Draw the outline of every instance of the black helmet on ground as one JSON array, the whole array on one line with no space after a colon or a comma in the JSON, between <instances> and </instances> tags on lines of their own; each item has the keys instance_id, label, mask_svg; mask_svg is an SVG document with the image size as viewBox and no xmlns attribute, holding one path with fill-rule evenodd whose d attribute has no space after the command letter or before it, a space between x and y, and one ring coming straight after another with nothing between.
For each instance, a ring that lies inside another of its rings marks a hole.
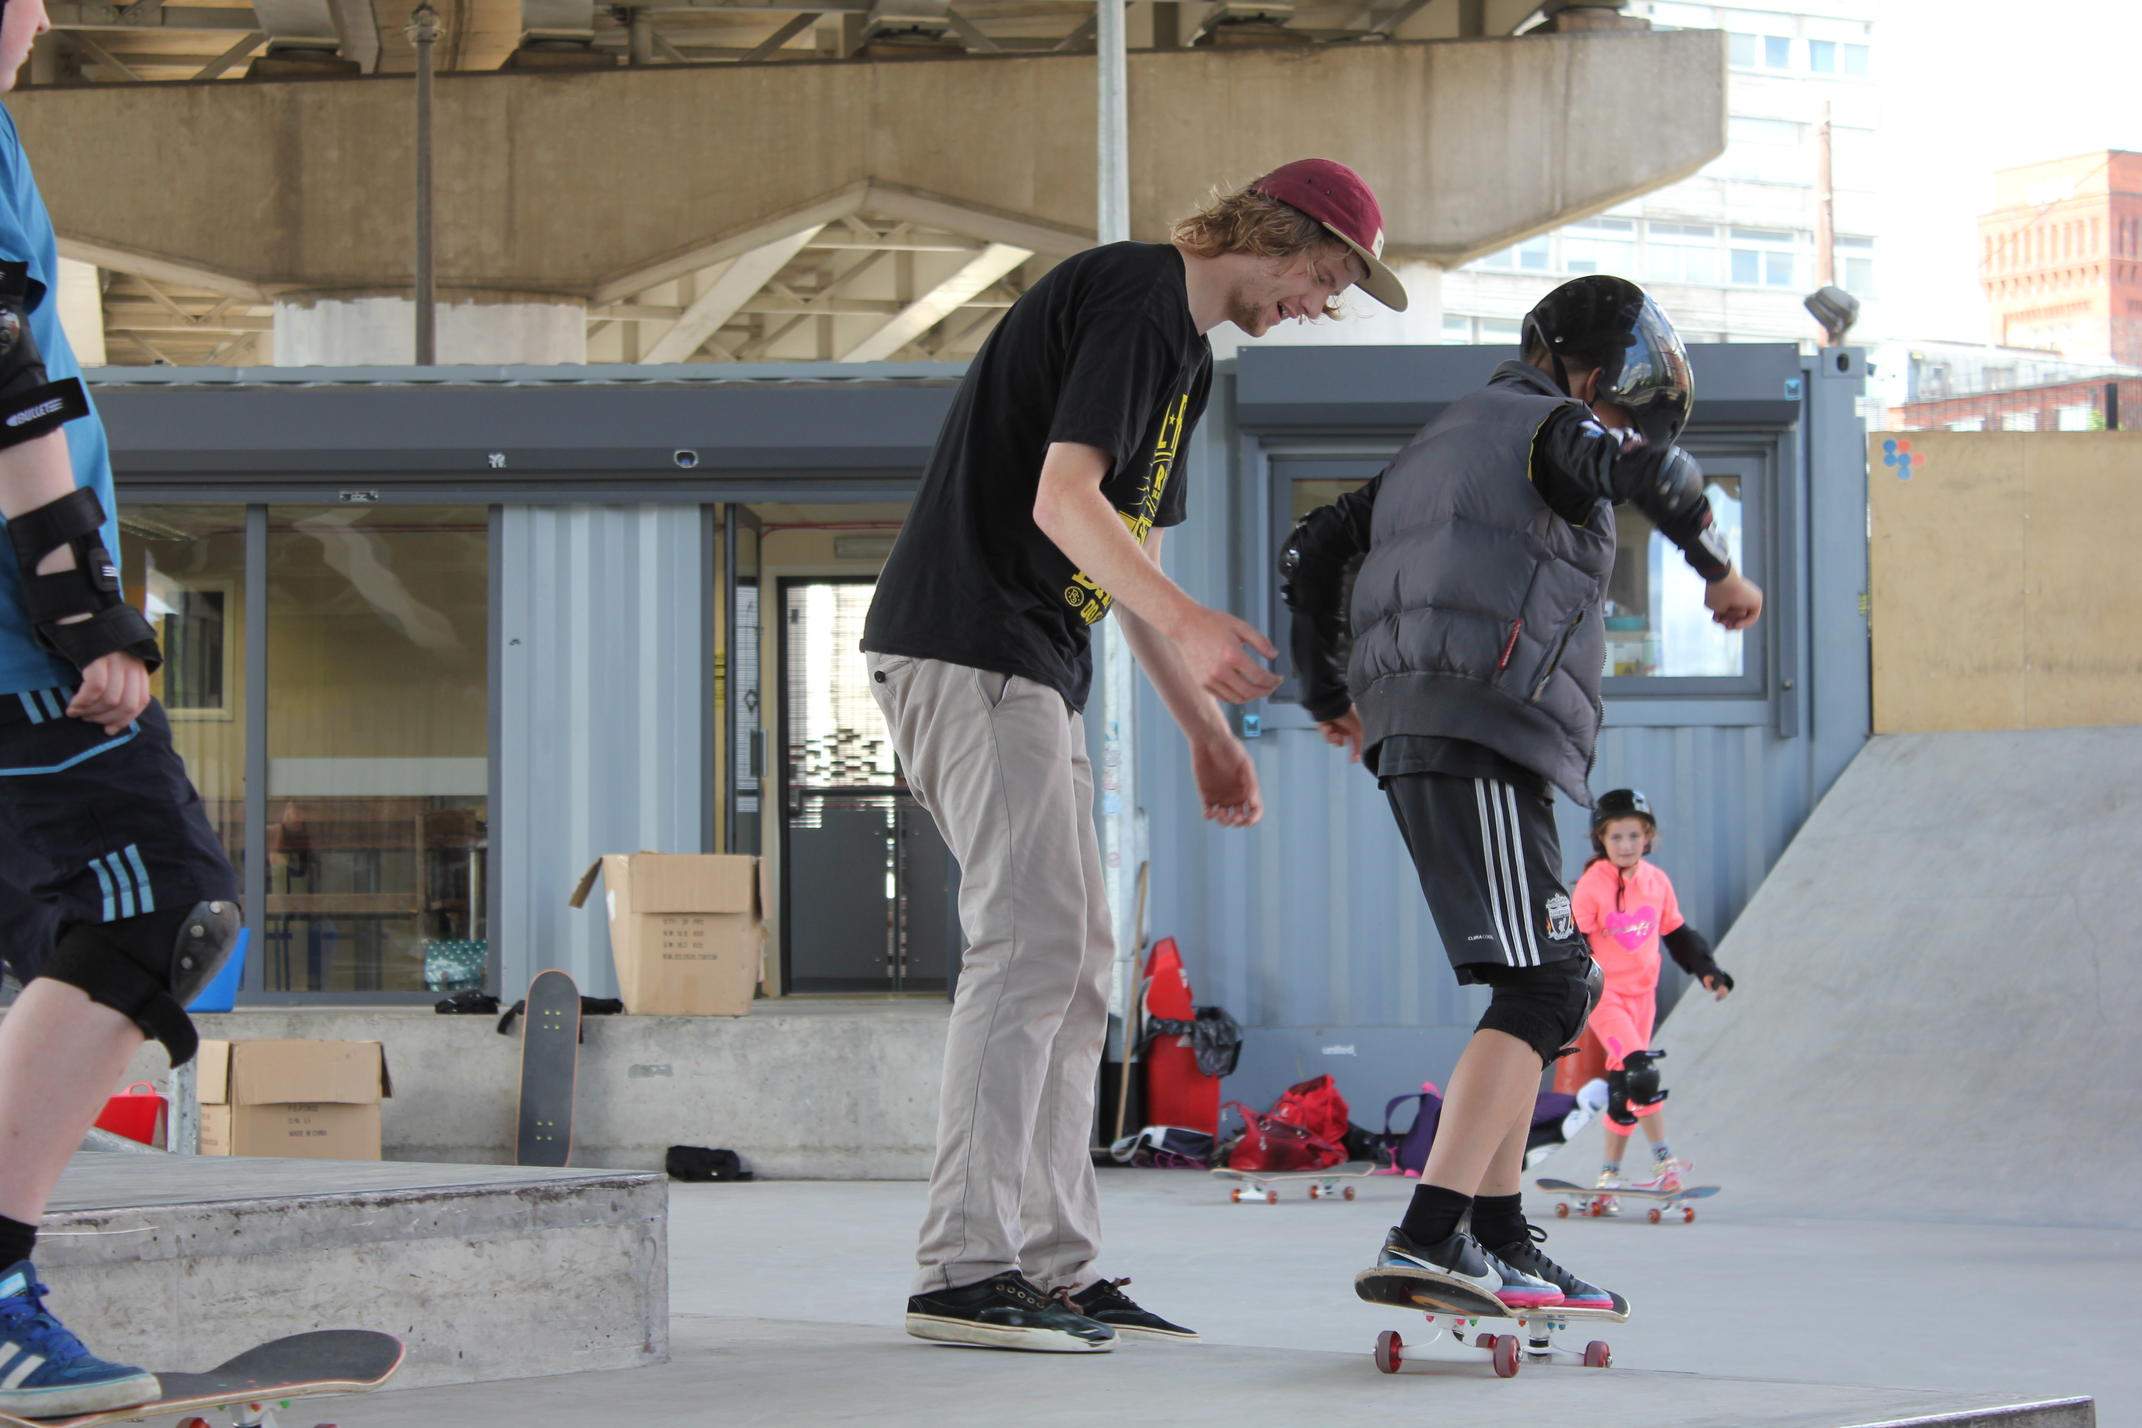
<instances>
[{"instance_id":1,"label":"black helmet on ground","mask_svg":"<svg viewBox=\"0 0 2142 1428\"><path fill-rule=\"evenodd\" d=\"M1639 286L1619 277L1597 274L1576 278L1553 289L1524 318L1525 350L1544 349L1558 387L1569 394L1568 367L1599 368L1600 378L1592 400L1610 402L1629 411L1646 439L1655 445L1672 445L1686 424L1693 404L1693 374L1684 347L1670 320Z\"/></svg>"},{"instance_id":2,"label":"black helmet on ground","mask_svg":"<svg viewBox=\"0 0 2142 1428\"><path fill-rule=\"evenodd\" d=\"M1656 827L1656 820L1647 797L1638 789L1618 788L1603 793L1595 799L1591 812L1591 826L1594 831L1619 818L1640 817Z\"/></svg>"}]
</instances>

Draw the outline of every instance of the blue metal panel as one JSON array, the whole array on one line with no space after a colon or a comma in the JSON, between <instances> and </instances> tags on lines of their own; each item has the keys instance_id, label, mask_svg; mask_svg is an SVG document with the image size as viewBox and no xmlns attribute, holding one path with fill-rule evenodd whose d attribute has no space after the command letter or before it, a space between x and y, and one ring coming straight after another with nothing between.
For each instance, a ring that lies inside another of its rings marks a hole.
<instances>
[{"instance_id":1,"label":"blue metal panel","mask_svg":"<svg viewBox=\"0 0 2142 1428\"><path fill-rule=\"evenodd\" d=\"M711 716L709 605L701 598L704 563L710 558L701 512L691 506L506 506L497 556L500 588L499 788L492 819L499 885L500 990L509 997L544 967L563 967L589 995L615 996L616 985L600 891L581 911L567 908L566 898L588 863L605 852L704 850L709 781L699 720Z\"/></svg>"}]
</instances>

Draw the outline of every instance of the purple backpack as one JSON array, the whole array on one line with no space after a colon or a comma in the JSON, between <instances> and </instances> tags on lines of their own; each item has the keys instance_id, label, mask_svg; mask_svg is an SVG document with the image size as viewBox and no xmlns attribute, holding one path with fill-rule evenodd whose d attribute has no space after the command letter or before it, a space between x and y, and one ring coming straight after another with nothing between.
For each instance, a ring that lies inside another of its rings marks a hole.
<instances>
[{"instance_id":1,"label":"purple backpack","mask_svg":"<svg viewBox=\"0 0 2142 1428\"><path fill-rule=\"evenodd\" d=\"M1382 1141L1392 1155L1396 1170L1410 1176L1418 1176L1423 1169L1436 1134L1442 1101L1438 1088L1432 1082L1423 1082L1421 1091L1393 1098L1387 1105L1384 1131ZM1411 1126L1403 1131L1393 1131L1391 1121L1394 1111L1409 1101L1419 1103Z\"/></svg>"}]
</instances>

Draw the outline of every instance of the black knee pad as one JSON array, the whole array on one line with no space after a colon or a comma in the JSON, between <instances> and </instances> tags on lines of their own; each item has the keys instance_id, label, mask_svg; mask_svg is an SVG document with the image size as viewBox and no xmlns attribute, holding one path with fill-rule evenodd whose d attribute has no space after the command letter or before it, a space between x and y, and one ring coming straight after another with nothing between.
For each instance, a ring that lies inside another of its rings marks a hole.
<instances>
[{"instance_id":1,"label":"black knee pad","mask_svg":"<svg viewBox=\"0 0 2142 1428\"><path fill-rule=\"evenodd\" d=\"M1500 1031L1524 1041L1539 1055L1543 1066L1550 1064L1575 1041L1597 1000L1599 980L1598 966L1589 957L1579 956L1531 967L1485 967L1478 969L1479 979L1493 990L1490 1004L1476 1029Z\"/></svg>"},{"instance_id":2,"label":"black knee pad","mask_svg":"<svg viewBox=\"0 0 2142 1428\"><path fill-rule=\"evenodd\" d=\"M235 947L243 923L236 902L202 902L182 912L156 912L109 923L76 923L63 932L41 976L79 988L93 1001L119 1012L165 1046L174 1068L190 1060L198 1048L198 1036L184 1007L221 969Z\"/></svg>"},{"instance_id":3,"label":"black knee pad","mask_svg":"<svg viewBox=\"0 0 2142 1428\"><path fill-rule=\"evenodd\" d=\"M1670 1093L1661 1087L1661 1076L1654 1062L1666 1056L1664 1051L1645 1051L1631 1052L1625 1059L1624 1067L1609 1072L1609 1119L1627 1128L1636 1125L1639 1118L1633 1108L1654 1106L1663 1102Z\"/></svg>"}]
</instances>

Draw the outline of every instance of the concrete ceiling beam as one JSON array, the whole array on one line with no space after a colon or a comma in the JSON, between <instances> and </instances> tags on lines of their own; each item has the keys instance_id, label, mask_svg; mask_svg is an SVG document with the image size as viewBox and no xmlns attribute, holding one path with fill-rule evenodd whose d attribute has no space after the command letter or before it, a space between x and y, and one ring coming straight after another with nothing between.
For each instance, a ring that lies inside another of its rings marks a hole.
<instances>
[{"instance_id":1,"label":"concrete ceiling beam","mask_svg":"<svg viewBox=\"0 0 2142 1428\"><path fill-rule=\"evenodd\" d=\"M495 76L437 91L436 256L441 286L623 301L811 226L865 213L1055 258L1092 242L1096 184L1091 63L1076 58L1012 56L874 64L778 64ZM1686 176L1724 150L1726 57L1722 33L1690 30L1220 51L1147 51L1130 56L1132 234L1156 242L1213 190L1297 154L1332 154L1353 163L1379 191L1393 255L1450 266ZM31 89L8 100L65 241L125 253L152 233L160 258L270 291L406 291L410 281L412 141L406 84L201 85ZM217 161L173 186L166 154L215 153ZM1671 105L1630 105L1629 93L1673 95Z\"/></svg>"},{"instance_id":2,"label":"concrete ceiling beam","mask_svg":"<svg viewBox=\"0 0 2142 1428\"><path fill-rule=\"evenodd\" d=\"M171 6L162 7L152 14L135 14L137 7L92 3L88 0L48 0L47 11L53 30L98 31L152 30L159 31L248 31L257 28L253 15L242 9Z\"/></svg>"}]
</instances>

